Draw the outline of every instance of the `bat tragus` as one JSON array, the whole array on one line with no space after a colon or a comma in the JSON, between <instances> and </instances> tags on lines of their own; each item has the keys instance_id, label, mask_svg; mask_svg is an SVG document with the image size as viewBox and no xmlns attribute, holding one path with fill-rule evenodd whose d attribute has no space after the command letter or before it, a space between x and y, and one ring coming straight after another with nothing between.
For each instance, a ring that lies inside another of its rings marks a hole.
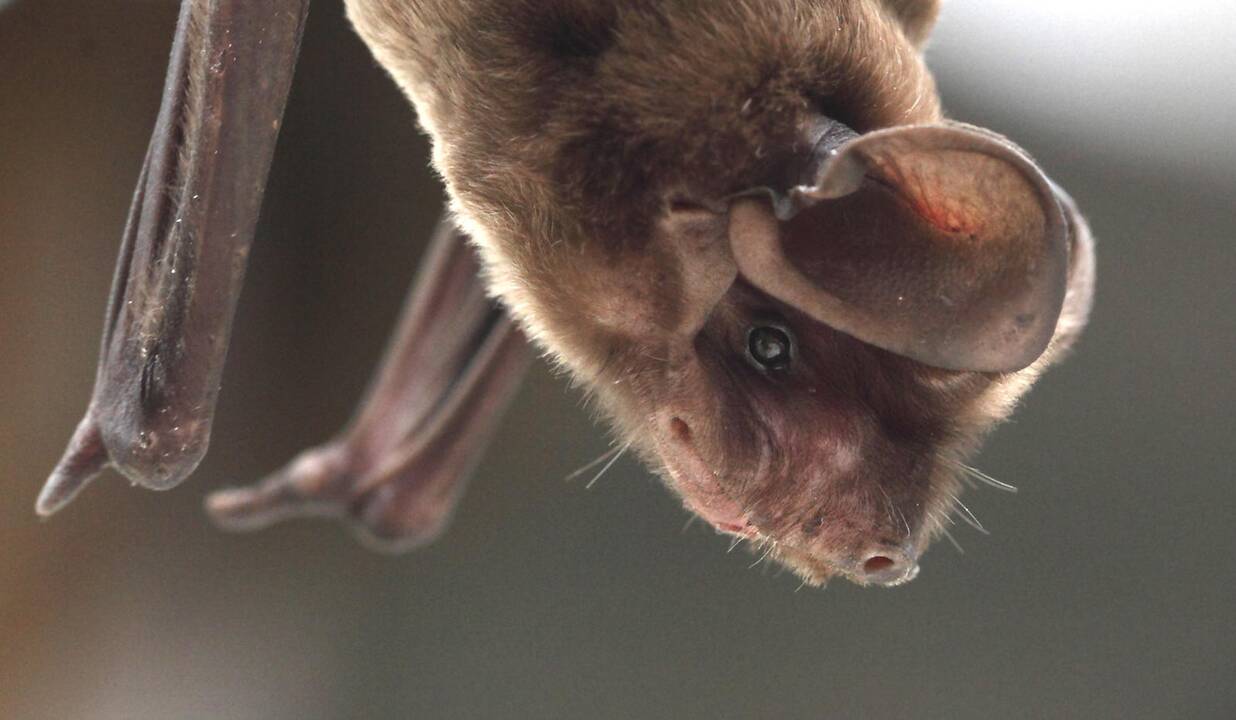
<instances>
[{"instance_id":1,"label":"bat tragus","mask_svg":"<svg viewBox=\"0 0 1236 720\"><path fill-rule=\"evenodd\" d=\"M350 21L414 104L451 198L378 375L354 419L335 440L305 452L259 485L212 494L207 509L226 528L255 528L298 514L341 516L377 546L404 550L439 535L470 472L537 351L565 369L595 396L623 445L633 448L690 510L721 532L753 541L814 586L838 575L862 584L895 585L915 577L921 552L958 512L966 458L1041 374L1067 350L1086 323L1093 287L1093 241L1073 203L1020 148L993 132L947 120L920 51L938 11L935 0L346 0ZM42 516L58 511L107 465L148 489L170 489L191 474L206 450L232 320L309 0L183 0L162 106L124 233L92 401L36 505Z\"/></svg>"}]
</instances>

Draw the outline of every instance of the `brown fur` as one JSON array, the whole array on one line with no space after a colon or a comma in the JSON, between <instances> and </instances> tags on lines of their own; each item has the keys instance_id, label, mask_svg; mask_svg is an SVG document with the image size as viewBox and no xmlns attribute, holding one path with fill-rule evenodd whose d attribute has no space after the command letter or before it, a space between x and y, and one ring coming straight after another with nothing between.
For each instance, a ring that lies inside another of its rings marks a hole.
<instances>
[{"instance_id":1,"label":"brown fur","mask_svg":"<svg viewBox=\"0 0 1236 720\"><path fill-rule=\"evenodd\" d=\"M1006 375L942 371L872 348L786 308L740 282L702 315L693 298L727 263L709 239L719 232L708 214L670 213L672 203L705 205L771 180L792 155L796 134L811 116L825 115L861 132L902 125L939 123L943 118L934 85L918 51L938 13L937 1L903 0L347 0L356 29L415 104L459 220L483 253L489 284L538 344L596 394L616 425L696 511L714 520L739 513L739 534L759 536L811 583L843 571L865 542L924 545L952 508L959 481L948 460L963 457L1077 335L1088 311L1091 270L1088 237L1076 247L1069 298L1052 347L1029 369ZM780 312L799 327L805 361L791 382L769 384L743 363L740 329L763 311Z\"/></svg>"},{"instance_id":2,"label":"brown fur","mask_svg":"<svg viewBox=\"0 0 1236 720\"><path fill-rule=\"evenodd\" d=\"M351 0L348 10L358 30L416 104L422 122L434 139L434 162L446 181L462 221L485 253L494 287L544 344L556 350L571 368L589 377L605 356L575 350L597 346L593 339L573 337L582 330L575 314L561 311L613 298L614 280L595 277L598 267L612 266L616 278L642 273L656 261L631 259L641 267L613 266L609 251L645 242L669 188L696 197L718 196L757 184L778 159L763 153L789 136L813 106L859 130L935 121L941 118L932 80L902 33L870 2L712 2L545 1ZM542 26L556 22L581 28L603 27L588 53L564 57ZM562 244L577 254L553 251ZM598 300L580 299L589 289Z\"/></svg>"}]
</instances>

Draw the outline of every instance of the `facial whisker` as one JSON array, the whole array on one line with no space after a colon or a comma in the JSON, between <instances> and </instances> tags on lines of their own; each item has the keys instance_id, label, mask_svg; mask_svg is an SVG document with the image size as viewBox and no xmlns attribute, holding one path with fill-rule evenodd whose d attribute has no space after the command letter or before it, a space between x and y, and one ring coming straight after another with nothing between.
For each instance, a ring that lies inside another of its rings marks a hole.
<instances>
[{"instance_id":1,"label":"facial whisker","mask_svg":"<svg viewBox=\"0 0 1236 720\"><path fill-rule=\"evenodd\" d=\"M883 497L889 521L896 524L897 519L895 506L887 492L881 485L876 484L876 487L880 492Z\"/></svg>"},{"instance_id":2,"label":"facial whisker","mask_svg":"<svg viewBox=\"0 0 1236 720\"><path fill-rule=\"evenodd\" d=\"M905 528L907 535L908 536L913 534L911 527L903 511L899 507L894 506L897 513L900 517L902 524Z\"/></svg>"},{"instance_id":3,"label":"facial whisker","mask_svg":"<svg viewBox=\"0 0 1236 720\"><path fill-rule=\"evenodd\" d=\"M630 441L622 446L620 449L601 469L585 486L586 489L590 489L623 455L631 445Z\"/></svg>"},{"instance_id":4,"label":"facial whisker","mask_svg":"<svg viewBox=\"0 0 1236 720\"><path fill-rule=\"evenodd\" d=\"M961 462L955 462L957 467L975 479L994 488L1011 493L1018 493L1018 488L1012 485L998 480L976 468Z\"/></svg>"},{"instance_id":5,"label":"facial whisker","mask_svg":"<svg viewBox=\"0 0 1236 720\"><path fill-rule=\"evenodd\" d=\"M990 535L990 533L982 524L970 509L954 494L951 498L953 502L954 510L965 522L976 530L985 535Z\"/></svg>"},{"instance_id":6,"label":"facial whisker","mask_svg":"<svg viewBox=\"0 0 1236 720\"><path fill-rule=\"evenodd\" d=\"M895 523L898 519L904 527L908 536L913 534L909 522L901 508L896 505L886 491L882 486L878 486L885 499L889 512L889 520Z\"/></svg>"},{"instance_id":7,"label":"facial whisker","mask_svg":"<svg viewBox=\"0 0 1236 720\"><path fill-rule=\"evenodd\" d=\"M960 544L943 524L940 524L939 527L941 532L946 538L955 548L959 554L964 555L965 551Z\"/></svg>"},{"instance_id":8,"label":"facial whisker","mask_svg":"<svg viewBox=\"0 0 1236 720\"><path fill-rule=\"evenodd\" d=\"M754 562L748 566L748 569L753 569L766 559L775 547L775 543L770 540L767 543L767 547L761 556Z\"/></svg>"},{"instance_id":9,"label":"facial whisker","mask_svg":"<svg viewBox=\"0 0 1236 720\"><path fill-rule=\"evenodd\" d=\"M620 445L616 445L604 451L601 455L564 477L564 481L568 482L572 481L584 473L590 470L609 459L616 453L621 452L625 447Z\"/></svg>"}]
</instances>

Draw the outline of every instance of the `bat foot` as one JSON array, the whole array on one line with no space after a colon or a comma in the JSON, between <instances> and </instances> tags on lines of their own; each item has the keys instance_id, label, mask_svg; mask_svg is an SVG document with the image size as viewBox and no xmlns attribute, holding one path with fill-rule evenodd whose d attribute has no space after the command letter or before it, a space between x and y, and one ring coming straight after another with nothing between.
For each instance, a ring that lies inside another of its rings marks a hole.
<instances>
[{"instance_id":1,"label":"bat foot","mask_svg":"<svg viewBox=\"0 0 1236 720\"><path fill-rule=\"evenodd\" d=\"M45 483L36 501L35 510L40 517L48 517L62 509L109 464L109 458L103 443L101 432L92 415L88 414L79 423L64 454Z\"/></svg>"},{"instance_id":2,"label":"bat foot","mask_svg":"<svg viewBox=\"0 0 1236 720\"><path fill-rule=\"evenodd\" d=\"M339 514L340 508L348 501L350 478L348 453L341 444L329 444L304 451L286 466L253 486L220 490L209 495L205 503L208 514L223 529L234 531L249 531L261 529L283 520L299 516L327 516Z\"/></svg>"},{"instance_id":3,"label":"bat foot","mask_svg":"<svg viewBox=\"0 0 1236 720\"><path fill-rule=\"evenodd\" d=\"M527 370L533 356L526 340L502 309L488 301L479 278L479 264L461 231L448 218L439 226L376 381L353 422L336 439L303 452L283 468L252 487L216 491L206 501L206 511L224 530L255 530L292 517L332 517L346 520L364 545L384 553L402 553L430 542L442 535L473 466Z\"/></svg>"},{"instance_id":4,"label":"bat foot","mask_svg":"<svg viewBox=\"0 0 1236 720\"><path fill-rule=\"evenodd\" d=\"M241 532L259 530L285 520L301 517L334 517L346 520L363 544L371 549L387 554L402 553L423 545L440 536L448 521L453 497L448 503L435 502L432 483L418 482L420 464L415 457L402 464L397 475L406 482L391 482L392 478L359 468L356 458L360 456L345 442L334 442L304 451L286 466L253 486L216 491L206 498L205 507L210 517L222 529Z\"/></svg>"}]
</instances>

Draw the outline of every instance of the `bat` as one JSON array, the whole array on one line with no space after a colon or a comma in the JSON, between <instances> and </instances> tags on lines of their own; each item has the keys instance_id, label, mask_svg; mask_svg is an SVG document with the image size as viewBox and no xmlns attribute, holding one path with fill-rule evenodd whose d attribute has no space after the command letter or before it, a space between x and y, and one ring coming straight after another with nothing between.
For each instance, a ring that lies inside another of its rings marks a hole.
<instances>
[{"instance_id":1,"label":"bat","mask_svg":"<svg viewBox=\"0 0 1236 720\"><path fill-rule=\"evenodd\" d=\"M301 515L340 516L374 547L399 552L439 536L466 481L536 353L563 369L592 395L624 448L632 448L693 513L723 534L750 541L815 586L839 576L860 584L897 585L916 577L922 552L958 515L968 458L1045 370L1067 353L1087 322L1094 285L1093 239L1075 204L1022 149L997 133L946 119L921 50L939 11L933 0L347 0L347 14L374 56L407 94L427 135L450 199L380 369L353 420L332 441L306 451L258 485L213 493L206 508L223 527L246 529ZM55 513L108 465L144 488L168 489L192 473L206 449L236 300L306 15L307 0L184 0L160 112L125 231L105 325L97 381L88 409L36 504L40 515Z\"/></svg>"}]
</instances>

